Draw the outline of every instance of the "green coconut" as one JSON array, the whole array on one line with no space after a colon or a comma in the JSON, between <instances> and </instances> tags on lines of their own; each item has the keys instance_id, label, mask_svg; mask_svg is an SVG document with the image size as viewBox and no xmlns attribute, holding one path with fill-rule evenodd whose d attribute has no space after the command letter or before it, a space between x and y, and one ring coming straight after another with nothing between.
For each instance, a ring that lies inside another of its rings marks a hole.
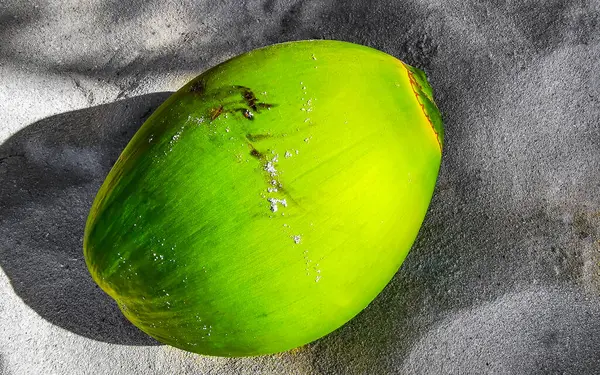
<instances>
[{"instance_id":1,"label":"green coconut","mask_svg":"<svg viewBox=\"0 0 600 375\"><path fill-rule=\"evenodd\" d=\"M89 215L84 236L84 255L91 275L134 325L163 343L192 352L220 356L251 356L285 351L316 340L343 325L363 309L377 296L398 270L416 238L434 190L442 154L443 126L424 73L385 53L364 46L338 41L300 41L274 45L246 53L208 70L184 86L156 110L130 141L100 188Z\"/></svg>"}]
</instances>

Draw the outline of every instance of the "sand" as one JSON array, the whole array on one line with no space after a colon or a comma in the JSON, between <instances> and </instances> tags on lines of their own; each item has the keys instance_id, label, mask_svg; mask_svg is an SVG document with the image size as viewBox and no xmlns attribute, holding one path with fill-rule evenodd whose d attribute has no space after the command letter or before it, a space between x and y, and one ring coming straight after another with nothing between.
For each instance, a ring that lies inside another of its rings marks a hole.
<instances>
[{"instance_id":1,"label":"sand","mask_svg":"<svg viewBox=\"0 0 600 375\"><path fill-rule=\"evenodd\" d=\"M4 0L0 10L0 374L551 374L600 374L600 2L591 0L507 1L443 0L365 1L125 1L50 0L33 5L23 0ZM310 38L340 39L376 47L426 71L445 121L446 139L443 162L433 201L416 243L400 271L377 299L351 322L325 338L293 352L257 358L225 359L193 355L155 342L125 320L113 302L92 282L81 254L83 227L92 199L113 162L138 127L169 94L198 73L244 51L277 42Z\"/></svg>"}]
</instances>

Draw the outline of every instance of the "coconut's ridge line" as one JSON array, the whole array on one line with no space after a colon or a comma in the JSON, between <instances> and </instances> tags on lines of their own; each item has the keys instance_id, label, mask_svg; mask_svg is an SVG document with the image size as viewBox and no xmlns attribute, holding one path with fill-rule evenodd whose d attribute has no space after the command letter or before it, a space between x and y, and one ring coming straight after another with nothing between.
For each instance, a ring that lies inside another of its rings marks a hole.
<instances>
[{"instance_id":1,"label":"coconut's ridge line","mask_svg":"<svg viewBox=\"0 0 600 375\"><path fill-rule=\"evenodd\" d=\"M438 146L441 154L443 147L443 142L439 133L436 129L421 99L421 95L417 89L418 88L423 91L422 87L414 76L413 71L402 61L402 65L406 70L413 93L418 103L421 108L424 115L437 141Z\"/></svg>"}]
</instances>

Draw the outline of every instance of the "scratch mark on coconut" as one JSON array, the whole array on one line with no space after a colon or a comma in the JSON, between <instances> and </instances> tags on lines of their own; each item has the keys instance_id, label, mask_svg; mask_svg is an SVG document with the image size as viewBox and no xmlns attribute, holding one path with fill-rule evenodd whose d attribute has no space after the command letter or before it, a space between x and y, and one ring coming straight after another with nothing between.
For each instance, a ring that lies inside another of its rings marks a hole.
<instances>
[{"instance_id":1,"label":"scratch mark on coconut","mask_svg":"<svg viewBox=\"0 0 600 375\"><path fill-rule=\"evenodd\" d=\"M202 94L204 93L206 88L204 80L200 79L192 84L189 88L189 91L196 94Z\"/></svg>"},{"instance_id":2,"label":"scratch mark on coconut","mask_svg":"<svg viewBox=\"0 0 600 375\"><path fill-rule=\"evenodd\" d=\"M195 94L200 94L218 101L216 105L209 109L208 117L211 122L217 119L223 115L239 113L246 119L251 121L255 119L255 113L261 113L262 110L269 110L276 105L262 102L254 93L250 88L241 85L225 86L212 90L208 89L205 81L199 80L190 86L189 91ZM271 212L276 212L283 207L288 207L288 202L294 202L282 185L279 179L280 174L276 167L279 160L279 156L275 155L270 159L262 152L255 147L254 143L274 138L273 134L268 133L264 134L255 134L249 133L245 135L250 155L261 163L261 168L264 174L268 193L273 194L277 193L277 197L271 196L267 198ZM241 101L235 102L234 95L241 95ZM288 159L292 154L288 151L285 156ZM284 138L285 134L275 136ZM229 133L230 129L228 126L227 130ZM242 108L239 104L243 104Z\"/></svg>"},{"instance_id":3,"label":"scratch mark on coconut","mask_svg":"<svg viewBox=\"0 0 600 375\"><path fill-rule=\"evenodd\" d=\"M220 106L216 108L212 108L210 111L210 117L211 121L213 121L217 119L223 112L224 111L224 107L225 106L221 105Z\"/></svg>"},{"instance_id":4,"label":"scratch mark on coconut","mask_svg":"<svg viewBox=\"0 0 600 375\"><path fill-rule=\"evenodd\" d=\"M265 154L257 150L251 142L246 142L250 150L250 155L261 162L263 171L265 175L265 181L267 185L267 193L278 193L284 196L285 198L268 197L267 200L268 201L272 212L276 212L279 210L279 206L288 207L288 201L293 202L297 205L295 201L284 188L279 179L279 172L276 165L279 160L279 155L275 155L269 160Z\"/></svg>"},{"instance_id":5,"label":"scratch mark on coconut","mask_svg":"<svg viewBox=\"0 0 600 375\"><path fill-rule=\"evenodd\" d=\"M273 104L266 103L259 101L255 94L250 88L243 86L235 86L240 91L243 98L246 104L253 110L260 113L260 109L269 109L273 107Z\"/></svg>"},{"instance_id":6,"label":"scratch mark on coconut","mask_svg":"<svg viewBox=\"0 0 600 375\"><path fill-rule=\"evenodd\" d=\"M269 110L276 105L260 101L251 89L247 87L238 85L220 87L216 89L207 91L205 82L199 80L190 86L189 91L195 94L203 95L209 98L215 99L220 103L218 107L211 108L209 112L211 121L216 120L221 114L236 113L240 113L246 120L254 120L256 113L260 113L265 109ZM237 94L241 95L241 99L234 99Z\"/></svg>"},{"instance_id":7,"label":"scratch mark on coconut","mask_svg":"<svg viewBox=\"0 0 600 375\"><path fill-rule=\"evenodd\" d=\"M273 137L272 135L268 133L269 134L247 134L246 137L250 142L256 142L271 138Z\"/></svg>"},{"instance_id":8,"label":"scratch mark on coconut","mask_svg":"<svg viewBox=\"0 0 600 375\"><path fill-rule=\"evenodd\" d=\"M264 155L262 154L253 147L251 146L252 148L250 152L250 155L260 160L262 160L264 157Z\"/></svg>"}]
</instances>

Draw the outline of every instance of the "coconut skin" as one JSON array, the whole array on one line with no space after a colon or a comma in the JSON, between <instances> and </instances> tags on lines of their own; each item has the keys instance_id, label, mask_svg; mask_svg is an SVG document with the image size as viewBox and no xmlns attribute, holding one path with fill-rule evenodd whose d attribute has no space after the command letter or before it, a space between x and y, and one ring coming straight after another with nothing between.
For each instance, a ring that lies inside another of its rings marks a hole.
<instances>
[{"instance_id":1,"label":"coconut skin","mask_svg":"<svg viewBox=\"0 0 600 375\"><path fill-rule=\"evenodd\" d=\"M443 125L424 73L389 55L364 46L339 41L300 41L274 45L243 54L202 73L170 97L139 129L116 162L96 196L87 221L84 239L84 254L89 271L99 286L117 302L124 315L136 326L162 343L200 354L219 356L251 356L281 352L309 343L337 329L361 311L377 296L398 270L416 238L434 190L442 155Z\"/></svg>"}]
</instances>

